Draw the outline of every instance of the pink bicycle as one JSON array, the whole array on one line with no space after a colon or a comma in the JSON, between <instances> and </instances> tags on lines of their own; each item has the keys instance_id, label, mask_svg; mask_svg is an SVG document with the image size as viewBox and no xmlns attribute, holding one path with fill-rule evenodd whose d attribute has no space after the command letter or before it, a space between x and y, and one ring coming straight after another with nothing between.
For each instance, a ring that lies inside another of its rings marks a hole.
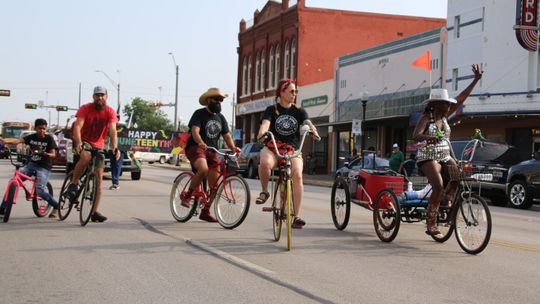
<instances>
[{"instance_id":1,"label":"pink bicycle","mask_svg":"<svg viewBox=\"0 0 540 304\"><path fill-rule=\"evenodd\" d=\"M13 162L11 155L9 157L12 165L15 166L15 173L8 183L0 209L0 216L3 212L3 222L8 222L11 212L13 204L17 204L18 193L21 188L25 191L26 201L32 201L32 206L34 213L37 217L43 217L49 213L52 208L46 201L36 194L37 186L35 178L26 175L20 172L20 168L22 164ZM46 186L49 193L53 196L53 190L52 185L48 182ZM31 187L26 184L27 182L31 183Z\"/></svg>"}]
</instances>

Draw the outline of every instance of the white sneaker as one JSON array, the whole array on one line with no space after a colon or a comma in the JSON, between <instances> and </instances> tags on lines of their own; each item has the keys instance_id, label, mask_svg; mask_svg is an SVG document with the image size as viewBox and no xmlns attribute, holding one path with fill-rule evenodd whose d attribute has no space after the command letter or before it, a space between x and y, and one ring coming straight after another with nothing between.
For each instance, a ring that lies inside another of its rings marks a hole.
<instances>
[{"instance_id":1,"label":"white sneaker","mask_svg":"<svg viewBox=\"0 0 540 304\"><path fill-rule=\"evenodd\" d=\"M119 185L114 184L108 188L111 190L116 190L120 189Z\"/></svg>"}]
</instances>

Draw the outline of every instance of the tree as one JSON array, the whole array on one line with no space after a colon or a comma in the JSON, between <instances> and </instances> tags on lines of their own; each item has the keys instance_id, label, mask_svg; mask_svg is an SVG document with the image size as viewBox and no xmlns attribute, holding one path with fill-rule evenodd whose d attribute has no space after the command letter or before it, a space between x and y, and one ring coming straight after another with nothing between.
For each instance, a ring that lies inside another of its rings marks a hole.
<instances>
[{"instance_id":1,"label":"tree","mask_svg":"<svg viewBox=\"0 0 540 304\"><path fill-rule=\"evenodd\" d=\"M123 111L124 115L128 117L133 113L132 119L132 123L136 123L138 128L142 129L157 130L173 130L174 127L171 121L167 118L165 113L161 109L151 106L151 102L144 100L139 97L135 97L130 105L125 105Z\"/></svg>"},{"instance_id":2,"label":"tree","mask_svg":"<svg viewBox=\"0 0 540 304\"><path fill-rule=\"evenodd\" d=\"M189 132L189 128L188 125L184 124L185 123L180 123L178 127L178 131L180 132L184 132L185 133Z\"/></svg>"}]
</instances>

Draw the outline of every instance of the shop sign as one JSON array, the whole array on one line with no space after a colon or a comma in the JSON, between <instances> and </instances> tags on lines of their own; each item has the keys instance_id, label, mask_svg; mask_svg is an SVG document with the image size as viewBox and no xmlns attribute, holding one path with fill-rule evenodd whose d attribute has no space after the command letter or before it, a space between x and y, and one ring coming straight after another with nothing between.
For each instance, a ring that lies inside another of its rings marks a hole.
<instances>
[{"instance_id":1,"label":"shop sign","mask_svg":"<svg viewBox=\"0 0 540 304\"><path fill-rule=\"evenodd\" d=\"M328 96L326 95L322 95L324 96L320 96L302 100L301 104L302 106L303 107L310 107L325 104L328 102Z\"/></svg>"},{"instance_id":2,"label":"shop sign","mask_svg":"<svg viewBox=\"0 0 540 304\"><path fill-rule=\"evenodd\" d=\"M540 129L538 128L534 128L530 131L532 131L532 135L535 136L540 136Z\"/></svg>"},{"instance_id":3,"label":"shop sign","mask_svg":"<svg viewBox=\"0 0 540 304\"><path fill-rule=\"evenodd\" d=\"M267 107L273 105L274 103L274 99L272 98L267 98L269 99L265 99L248 102L244 103L240 103L236 105L236 111L237 115L242 115L252 113L260 112L264 111Z\"/></svg>"},{"instance_id":4,"label":"shop sign","mask_svg":"<svg viewBox=\"0 0 540 304\"><path fill-rule=\"evenodd\" d=\"M539 39L538 32L538 0L517 0L516 19L516 25L513 27L516 32L516 37L520 45L526 50L531 52L535 52L538 48L538 43Z\"/></svg>"}]
</instances>

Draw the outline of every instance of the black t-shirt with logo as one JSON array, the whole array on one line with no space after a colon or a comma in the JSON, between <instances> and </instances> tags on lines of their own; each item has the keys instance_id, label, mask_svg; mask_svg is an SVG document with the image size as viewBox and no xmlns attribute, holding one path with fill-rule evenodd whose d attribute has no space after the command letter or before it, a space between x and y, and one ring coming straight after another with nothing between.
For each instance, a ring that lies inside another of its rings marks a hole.
<instances>
[{"instance_id":1,"label":"black t-shirt with logo","mask_svg":"<svg viewBox=\"0 0 540 304\"><path fill-rule=\"evenodd\" d=\"M206 108L201 108L203 109L196 110L190 120L188 125L190 129L194 126L198 126L200 129L200 135L205 144L210 147L218 148L218 142L220 135L224 135L230 132L229 129L228 124L225 118L221 113L217 114L212 114L207 111ZM192 146L197 146L197 143L193 140L193 136L191 135L186 145L186 149Z\"/></svg>"},{"instance_id":2,"label":"black t-shirt with logo","mask_svg":"<svg viewBox=\"0 0 540 304\"><path fill-rule=\"evenodd\" d=\"M263 120L268 120L271 122L270 126L270 130L274 135L276 139L293 146L298 149L300 142L300 127L307 118L308 120L308 114L303 108L299 108L292 106L287 109L281 106L281 104L277 104L277 114L275 105L267 107L263 115Z\"/></svg>"},{"instance_id":3,"label":"black t-shirt with logo","mask_svg":"<svg viewBox=\"0 0 540 304\"><path fill-rule=\"evenodd\" d=\"M31 155L29 161L41 167L45 168L49 170L52 168L52 160L50 157L42 155L42 154L38 152L47 152L49 153L56 149L57 147L56 143L52 136L47 134L44 138L39 138L36 133L24 137L24 143L30 147Z\"/></svg>"}]
</instances>

